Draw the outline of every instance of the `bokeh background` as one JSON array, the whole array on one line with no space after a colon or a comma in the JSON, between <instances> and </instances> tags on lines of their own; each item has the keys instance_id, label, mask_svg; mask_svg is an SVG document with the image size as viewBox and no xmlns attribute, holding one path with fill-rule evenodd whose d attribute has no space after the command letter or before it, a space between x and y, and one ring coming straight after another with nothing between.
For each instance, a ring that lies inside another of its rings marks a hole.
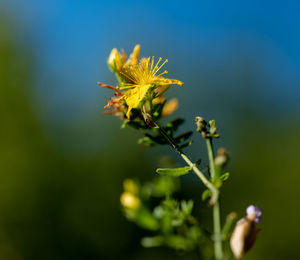
<instances>
[{"instance_id":1,"label":"bokeh background","mask_svg":"<svg viewBox=\"0 0 300 260\"><path fill-rule=\"evenodd\" d=\"M118 1L0 0L0 6L0 213L0 258L9 260L48 259L194 259L192 255L178 256L168 249L143 249L138 241L145 233L123 218L119 205L119 197L124 177L134 177L149 181L153 177L161 155L173 156L179 164L184 163L167 147L151 149L137 146L136 140L142 134L132 129L120 129L121 122L112 116L103 115L103 107L112 93L97 86L96 81L113 84L116 80L107 68L106 60L112 47L123 48L129 53L137 42L142 46L142 56L160 56L168 59L169 76L186 82L183 88L175 86L169 91L169 97L177 96L181 106L176 115L188 119L182 130L194 128L193 118L198 115L215 119L222 135L216 146L226 146L232 155L228 169L231 173L231 179L223 188L222 209L223 217L232 210L243 216L247 205L254 203L263 209L264 219L260 226L262 231L254 248L244 259L299 259L300 227L299 223L300 175L299 157L300 133L300 34L299 1ZM182 178L183 198L200 198L203 187L195 176ZM205 163L204 143L195 135L195 145L188 151L197 156L202 154ZM206 223L211 217L203 203L198 199L196 215Z\"/></svg>"}]
</instances>

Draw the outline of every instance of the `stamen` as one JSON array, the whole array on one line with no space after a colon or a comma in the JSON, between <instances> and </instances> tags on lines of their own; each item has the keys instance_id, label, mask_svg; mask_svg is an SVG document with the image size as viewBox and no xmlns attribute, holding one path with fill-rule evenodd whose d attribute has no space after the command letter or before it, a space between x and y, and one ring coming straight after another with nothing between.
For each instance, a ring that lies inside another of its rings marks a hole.
<instances>
[{"instance_id":1,"label":"stamen","mask_svg":"<svg viewBox=\"0 0 300 260\"><path fill-rule=\"evenodd\" d=\"M162 60L161 56L158 60L158 61L155 66L153 70L154 71L150 73L155 74L157 71L158 66L161 60Z\"/></svg>"},{"instance_id":2,"label":"stamen","mask_svg":"<svg viewBox=\"0 0 300 260\"><path fill-rule=\"evenodd\" d=\"M122 86L119 88L123 90L124 89L129 89L134 87L136 85L132 84L128 84L126 85Z\"/></svg>"},{"instance_id":3,"label":"stamen","mask_svg":"<svg viewBox=\"0 0 300 260\"><path fill-rule=\"evenodd\" d=\"M168 71L166 69L165 71L161 73L158 75L157 76L157 77L161 77L160 76L168 73Z\"/></svg>"},{"instance_id":4,"label":"stamen","mask_svg":"<svg viewBox=\"0 0 300 260\"><path fill-rule=\"evenodd\" d=\"M152 56L151 66L150 71L152 71L154 63L154 56Z\"/></svg>"},{"instance_id":5,"label":"stamen","mask_svg":"<svg viewBox=\"0 0 300 260\"><path fill-rule=\"evenodd\" d=\"M120 74L124 76L126 78L134 82L135 80L134 76L132 75L133 73L132 74L129 70L124 72L120 71Z\"/></svg>"},{"instance_id":6,"label":"stamen","mask_svg":"<svg viewBox=\"0 0 300 260\"><path fill-rule=\"evenodd\" d=\"M164 65L164 64L168 62L168 59L166 59L155 72L154 74L156 74Z\"/></svg>"},{"instance_id":7,"label":"stamen","mask_svg":"<svg viewBox=\"0 0 300 260\"><path fill-rule=\"evenodd\" d=\"M115 91L119 94L121 95L123 93L117 89L117 88L110 85L104 84L100 82L97 82L98 85L106 88L111 89Z\"/></svg>"}]
</instances>

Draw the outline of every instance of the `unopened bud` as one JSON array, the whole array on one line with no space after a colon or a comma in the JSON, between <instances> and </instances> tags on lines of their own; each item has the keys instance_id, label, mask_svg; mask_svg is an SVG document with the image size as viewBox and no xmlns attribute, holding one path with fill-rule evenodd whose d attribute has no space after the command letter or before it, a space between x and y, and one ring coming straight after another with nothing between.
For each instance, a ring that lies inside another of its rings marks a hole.
<instances>
[{"instance_id":1,"label":"unopened bud","mask_svg":"<svg viewBox=\"0 0 300 260\"><path fill-rule=\"evenodd\" d=\"M178 100L175 98L172 99L168 102L167 102L163 108L162 112L162 116L165 117L166 117L172 114L178 107Z\"/></svg>"},{"instance_id":2,"label":"unopened bud","mask_svg":"<svg viewBox=\"0 0 300 260\"><path fill-rule=\"evenodd\" d=\"M244 255L247 252L251 249L254 244L255 243L257 234L257 233L261 230L256 228L256 223L257 217L261 217L261 210L258 208L253 206L249 206L247 209L247 216L238 221L233 232L230 240L230 244L232 251L234 255L237 259L241 259Z\"/></svg>"},{"instance_id":3,"label":"unopened bud","mask_svg":"<svg viewBox=\"0 0 300 260\"><path fill-rule=\"evenodd\" d=\"M140 50L140 45L138 44L135 46L130 58L131 60L131 66L136 66L138 62Z\"/></svg>"},{"instance_id":4,"label":"unopened bud","mask_svg":"<svg viewBox=\"0 0 300 260\"><path fill-rule=\"evenodd\" d=\"M218 166L223 167L227 164L229 157L228 153L224 147L220 147L222 148L219 148L217 152L217 156L215 158L215 165Z\"/></svg>"},{"instance_id":5,"label":"unopened bud","mask_svg":"<svg viewBox=\"0 0 300 260\"><path fill-rule=\"evenodd\" d=\"M114 71L115 70L116 62L116 58L118 54L119 56L118 50L116 48L112 49L112 50L107 61L108 64L110 68Z\"/></svg>"},{"instance_id":6,"label":"unopened bud","mask_svg":"<svg viewBox=\"0 0 300 260\"><path fill-rule=\"evenodd\" d=\"M140 199L138 198L130 192L126 192L128 191L121 193L120 201L123 207L130 209L138 209L141 205Z\"/></svg>"},{"instance_id":7,"label":"unopened bud","mask_svg":"<svg viewBox=\"0 0 300 260\"><path fill-rule=\"evenodd\" d=\"M138 63L139 56L140 50L140 46L138 43L134 48L132 53L130 55L128 59L125 63L125 65L126 67L131 66L136 66Z\"/></svg>"},{"instance_id":8,"label":"unopened bud","mask_svg":"<svg viewBox=\"0 0 300 260\"><path fill-rule=\"evenodd\" d=\"M129 192L133 194L138 194L139 192L139 187L138 185L134 180L130 179L125 179L123 183L123 185L124 191Z\"/></svg>"},{"instance_id":9,"label":"unopened bud","mask_svg":"<svg viewBox=\"0 0 300 260\"><path fill-rule=\"evenodd\" d=\"M148 127L152 128L156 126L152 123L152 116L146 111L146 107L144 105L142 108L142 115L146 124L148 125Z\"/></svg>"},{"instance_id":10,"label":"unopened bud","mask_svg":"<svg viewBox=\"0 0 300 260\"><path fill-rule=\"evenodd\" d=\"M215 120L210 120L209 123L209 136L212 138L217 138L221 135L218 133L217 132L217 128L215 124Z\"/></svg>"},{"instance_id":11,"label":"unopened bud","mask_svg":"<svg viewBox=\"0 0 300 260\"><path fill-rule=\"evenodd\" d=\"M197 132L201 134L204 137L202 138L206 138L207 130L207 123L205 119L201 117L197 116L196 118L195 116L195 120L197 128Z\"/></svg>"},{"instance_id":12,"label":"unopened bud","mask_svg":"<svg viewBox=\"0 0 300 260\"><path fill-rule=\"evenodd\" d=\"M122 54L118 52L118 51L115 47L111 52L107 61L108 64L110 68L113 72L120 72L120 71L124 64L126 59L126 54L123 49L123 51Z\"/></svg>"}]
</instances>

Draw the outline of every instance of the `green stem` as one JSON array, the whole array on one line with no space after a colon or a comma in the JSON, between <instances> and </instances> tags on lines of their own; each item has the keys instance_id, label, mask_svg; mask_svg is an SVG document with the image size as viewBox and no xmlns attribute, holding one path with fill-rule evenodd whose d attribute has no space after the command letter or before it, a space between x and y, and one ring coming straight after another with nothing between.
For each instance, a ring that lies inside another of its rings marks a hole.
<instances>
[{"instance_id":1,"label":"green stem","mask_svg":"<svg viewBox=\"0 0 300 260\"><path fill-rule=\"evenodd\" d=\"M221 232L220 213L219 201L215 201L217 202L213 205L213 214L214 232L214 246L215 258L218 260L222 259L223 257L222 238Z\"/></svg>"},{"instance_id":2,"label":"green stem","mask_svg":"<svg viewBox=\"0 0 300 260\"><path fill-rule=\"evenodd\" d=\"M212 203L218 199L218 191L216 188L205 176L191 160L187 157L176 143L171 136L169 136L166 132L158 123L154 122L152 122L159 130L160 132L174 149L176 150L185 161L192 169L195 173L201 180L206 187L211 190L212 194L212 199L213 197Z\"/></svg>"},{"instance_id":3,"label":"green stem","mask_svg":"<svg viewBox=\"0 0 300 260\"><path fill-rule=\"evenodd\" d=\"M212 191L212 197L211 204L213 204L213 214L214 236L214 248L215 256L216 260L220 260L223 258L222 239L221 233L220 210L218 198L219 192L217 188L212 184L198 168L183 152L173 139L158 123L152 122L169 143L180 155L185 161L192 169L201 180L206 187ZM212 140L210 137L207 141L207 146L209 158L209 161L211 177L213 178L215 177L214 156L212 146Z\"/></svg>"},{"instance_id":4,"label":"green stem","mask_svg":"<svg viewBox=\"0 0 300 260\"><path fill-rule=\"evenodd\" d=\"M208 153L209 161L209 165L211 177L214 181L214 179L216 174L215 171L214 160L214 156L212 142L212 138L206 138L207 149Z\"/></svg>"},{"instance_id":5,"label":"green stem","mask_svg":"<svg viewBox=\"0 0 300 260\"><path fill-rule=\"evenodd\" d=\"M214 245L215 259L219 260L223 258L222 240L221 227L220 214L220 210L219 201L218 200L214 203L213 208L213 216L214 234L213 239L214 237ZM215 167L214 162L214 156L212 144L212 138L207 138L206 141L208 154L211 178L214 180L216 177Z\"/></svg>"}]
</instances>

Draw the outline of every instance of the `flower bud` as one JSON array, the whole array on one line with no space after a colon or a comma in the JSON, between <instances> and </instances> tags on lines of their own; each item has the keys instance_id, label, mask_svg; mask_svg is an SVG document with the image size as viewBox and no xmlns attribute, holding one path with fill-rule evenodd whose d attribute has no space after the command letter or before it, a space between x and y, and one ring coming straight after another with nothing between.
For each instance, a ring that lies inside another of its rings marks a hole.
<instances>
[{"instance_id":1,"label":"flower bud","mask_svg":"<svg viewBox=\"0 0 300 260\"><path fill-rule=\"evenodd\" d=\"M195 120L197 128L197 132L198 132L204 137L202 138L206 138L207 130L207 123L205 119L201 117L197 116L196 118L195 116Z\"/></svg>"},{"instance_id":2,"label":"flower bud","mask_svg":"<svg viewBox=\"0 0 300 260\"><path fill-rule=\"evenodd\" d=\"M140 45L138 44L134 47L133 51L130 56L128 60L126 61L125 66L135 66L139 63L138 62L140 51Z\"/></svg>"},{"instance_id":3,"label":"flower bud","mask_svg":"<svg viewBox=\"0 0 300 260\"><path fill-rule=\"evenodd\" d=\"M141 206L141 202L139 198L138 198L134 195L131 193L126 191L121 194L120 201L123 207L130 209L137 209Z\"/></svg>"},{"instance_id":4,"label":"flower bud","mask_svg":"<svg viewBox=\"0 0 300 260\"><path fill-rule=\"evenodd\" d=\"M125 179L123 183L123 187L125 191L133 194L138 194L139 190L139 188L137 184L134 180L130 179Z\"/></svg>"},{"instance_id":5,"label":"flower bud","mask_svg":"<svg viewBox=\"0 0 300 260\"><path fill-rule=\"evenodd\" d=\"M166 117L172 114L178 107L178 100L175 98L172 99L168 102L167 102L163 108L162 112L162 116L165 117Z\"/></svg>"},{"instance_id":6,"label":"flower bud","mask_svg":"<svg viewBox=\"0 0 300 260\"><path fill-rule=\"evenodd\" d=\"M222 148L219 148L217 152L217 156L215 158L215 165L220 167L224 167L227 164L229 157L228 153L224 147L220 147Z\"/></svg>"},{"instance_id":7,"label":"flower bud","mask_svg":"<svg viewBox=\"0 0 300 260\"><path fill-rule=\"evenodd\" d=\"M122 54L118 52L118 51L115 47L111 52L107 61L108 64L110 68L113 72L120 72L125 62L126 58L126 54L123 49L123 53Z\"/></svg>"},{"instance_id":8,"label":"flower bud","mask_svg":"<svg viewBox=\"0 0 300 260\"><path fill-rule=\"evenodd\" d=\"M238 221L233 232L230 240L230 244L232 251L234 255L237 259L241 259L247 251L249 251L255 243L257 234L257 233L261 230L256 228L256 222L258 222L261 215L261 210L258 208L251 205L247 209L247 216Z\"/></svg>"},{"instance_id":9,"label":"flower bud","mask_svg":"<svg viewBox=\"0 0 300 260\"><path fill-rule=\"evenodd\" d=\"M253 217L254 217L254 221L257 223L261 221L262 219L261 214L262 216L262 212L260 208L253 205L250 205L246 210L246 211L248 218Z\"/></svg>"}]
</instances>

